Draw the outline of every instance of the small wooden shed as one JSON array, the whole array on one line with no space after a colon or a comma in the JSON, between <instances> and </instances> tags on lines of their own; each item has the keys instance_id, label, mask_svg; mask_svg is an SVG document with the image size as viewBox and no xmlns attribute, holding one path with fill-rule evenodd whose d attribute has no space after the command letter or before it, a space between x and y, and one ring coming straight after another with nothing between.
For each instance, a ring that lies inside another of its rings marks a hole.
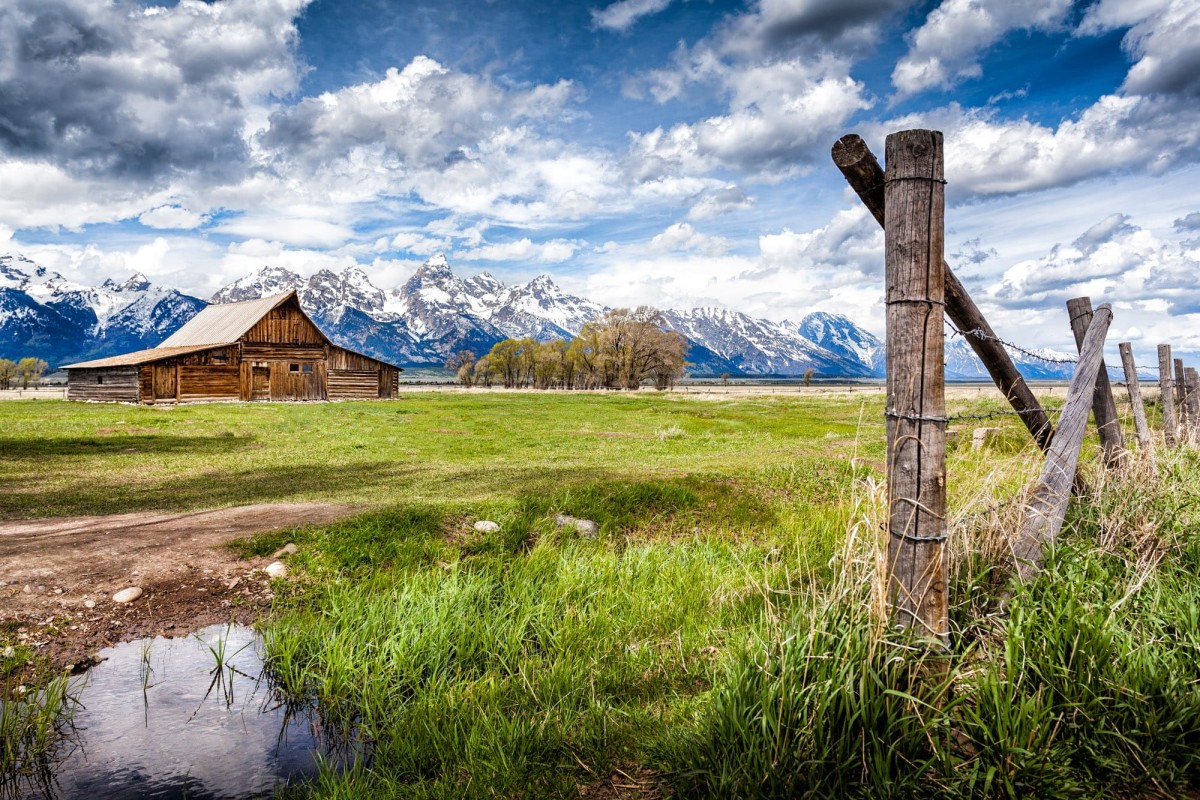
<instances>
[{"instance_id":1,"label":"small wooden shed","mask_svg":"<svg viewBox=\"0 0 1200 800\"><path fill-rule=\"evenodd\" d=\"M293 401L392 398L397 394L401 368L333 344L302 309L295 292L244 302L208 306L156 348L64 366L68 373L67 399L150 403L231 400Z\"/></svg>"}]
</instances>

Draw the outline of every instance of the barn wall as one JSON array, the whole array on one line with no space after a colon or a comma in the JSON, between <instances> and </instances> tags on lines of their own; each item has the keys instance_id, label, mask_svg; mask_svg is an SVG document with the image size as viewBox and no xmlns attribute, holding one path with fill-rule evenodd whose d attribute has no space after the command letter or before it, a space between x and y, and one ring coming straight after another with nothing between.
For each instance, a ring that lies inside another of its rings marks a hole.
<instances>
[{"instance_id":1,"label":"barn wall","mask_svg":"<svg viewBox=\"0 0 1200 800\"><path fill-rule=\"evenodd\" d=\"M319 330L302 312L297 301L293 299L270 311L241 338L244 343L262 343L324 345L326 340Z\"/></svg>"},{"instance_id":2,"label":"barn wall","mask_svg":"<svg viewBox=\"0 0 1200 800\"><path fill-rule=\"evenodd\" d=\"M180 365L178 373L178 391L180 401L233 400L241 400L241 393L239 375L241 369L237 366L210 366Z\"/></svg>"},{"instance_id":3,"label":"barn wall","mask_svg":"<svg viewBox=\"0 0 1200 800\"><path fill-rule=\"evenodd\" d=\"M376 399L380 396L379 387L379 371L365 370L331 370L329 371L328 388L329 399Z\"/></svg>"},{"instance_id":4,"label":"barn wall","mask_svg":"<svg viewBox=\"0 0 1200 800\"><path fill-rule=\"evenodd\" d=\"M94 369L73 369L68 371L67 398L73 400L93 400L115 402L138 402L139 393L139 372L137 366L125 366Z\"/></svg>"},{"instance_id":5,"label":"barn wall","mask_svg":"<svg viewBox=\"0 0 1200 800\"><path fill-rule=\"evenodd\" d=\"M272 361L269 367L269 395L271 400L288 401L327 400L327 372L324 362ZM299 364L311 364L312 372L292 372L289 366L294 363Z\"/></svg>"}]
</instances>

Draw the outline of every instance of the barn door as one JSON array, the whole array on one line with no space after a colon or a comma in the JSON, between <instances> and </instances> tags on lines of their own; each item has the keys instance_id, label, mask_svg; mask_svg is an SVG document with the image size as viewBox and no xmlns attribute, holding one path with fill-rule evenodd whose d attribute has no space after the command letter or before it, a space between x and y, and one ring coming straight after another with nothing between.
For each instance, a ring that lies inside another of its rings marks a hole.
<instances>
[{"instance_id":1,"label":"barn door","mask_svg":"<svg viewBox=\"0 0 1200 800\"><path fill-rule=\"evenodd\" d=\"M270 372L269 368L265 366L254 366L252 370L252 390L251 399L256 400L266 400L270 399L270 382L269 378Z\"/></svg>"},{"instance_id":2,"label":"barn door","mask_svg":"<svg viewBox=\"0 0 1200 800\"><path fill-rule=\"evenodd\" d=\"M177 400L177 370L175 366L153 365L153 400Z\"/></svg>"}]
</instances>

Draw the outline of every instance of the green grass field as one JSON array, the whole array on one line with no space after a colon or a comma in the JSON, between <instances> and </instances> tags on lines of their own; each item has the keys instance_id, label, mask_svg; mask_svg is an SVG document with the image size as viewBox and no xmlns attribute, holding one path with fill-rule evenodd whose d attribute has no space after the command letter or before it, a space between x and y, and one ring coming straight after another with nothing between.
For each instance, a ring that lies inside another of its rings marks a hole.
<instances>
[{"instance_id":1,"label":"green grass field","mask_svg":"<svg viewBox=\"0 0 1200 800\"><path fill-rule=\"evenodd\" d=\"M702 400L669 394L421 393L388 403L150 408L41 402L0 404L5 434L0 463L4 517L194 508L277 500L324 500L363 503L364 514L330 526L303 528L239 542L240 553L262 555L289 539L301 545L288 583L278 582L274 613L262 623L272 675L286 698L317 708L325 730L364 742L367 756L346 773L329 769L299 796L437 798L614 796L611 783L627 786L629 797L1188 797L1200 780L1200 463L1191 449L1161 459L1159 482L1138 474L1092 482L1104 492L1078 504L1044 578L1021 590L998 612L1003 533L1020 504L991 514L995 501L1013 498L1038 466L1021 430L1010 423L980 452L956 445L949 455L955 660L937 665L881 624L874 579L884 451L881 395L820 398L785 395ZM595 539L554 525L559 511L599 522ZM498 533L475 533L479 518L499 522ZM995 404L978 402L954 410L988 411Z\"/></svg>"}]
</instances>

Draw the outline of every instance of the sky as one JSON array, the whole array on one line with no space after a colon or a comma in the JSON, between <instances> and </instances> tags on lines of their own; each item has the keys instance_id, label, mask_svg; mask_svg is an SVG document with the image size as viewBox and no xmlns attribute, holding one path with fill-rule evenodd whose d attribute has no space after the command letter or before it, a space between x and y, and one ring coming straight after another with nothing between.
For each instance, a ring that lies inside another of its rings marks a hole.
<instances>
[{"instance_id":1,"label":"sky","mask_svg":"<svg viewBox=\"0 0 1200 800\"><path fill-rule=\"evenodd\" d=\"M509 283L548 273L566 290L613 306L726 307L782 322L819 310L846 314L878 335L883 333L883 233L846 188L828 153L839 136L857 131L882 160L888 132L927 127L944 132L947 188L946 258L1001 335L1029 347L1073 348L1064 301L1080 294L1114 304L1113 338L1133 341L1140 361L1151 361L1158 341L1200 354L1200 0L749 0L628 0L585 2L530 0L184 0L159 4L135 0L4 0L0 5L0 251L17 252L88 285L138 272L201 297L261 266L283 266L303 274L358 265L382 288L398 286L434 253L444 253L460 275L486 271Z\"/></svg>"}]
</instances>

